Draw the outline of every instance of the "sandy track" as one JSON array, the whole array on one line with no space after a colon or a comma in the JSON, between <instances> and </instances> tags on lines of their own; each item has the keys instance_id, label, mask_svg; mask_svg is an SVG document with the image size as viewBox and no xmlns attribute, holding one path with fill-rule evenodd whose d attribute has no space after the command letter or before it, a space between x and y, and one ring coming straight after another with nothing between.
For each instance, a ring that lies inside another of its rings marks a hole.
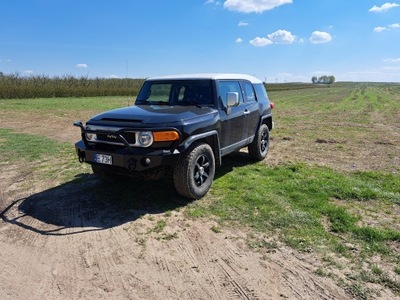
<instances>
[{"instance_id":1,"label":"sandy track","mask_svg":"<svg viewBox=\"0 0 400 300\"><path fill-rule=\"evenodd\" d=\"M99 182L89 174L84 183L74 182L42 190L33 186L21 195L18 188L27 183L31 174L22 175L12 165L2 165L0 189L0 266L0 292L2 299L348 299L347 295L328 278L322 278L314 275L315 265L311 256L306 257L282 246L269 253L252 251L246 244L247 236L246 232L226 229L217 234L211 230L212 221L191 220L184 217L181 209L175 210L169 215L147 203L125 210L117 201L109 202L101 200L95 192ZM166 225L162 232L153 230L159 220L164 220Z\"/></svg>"}]
</instances>

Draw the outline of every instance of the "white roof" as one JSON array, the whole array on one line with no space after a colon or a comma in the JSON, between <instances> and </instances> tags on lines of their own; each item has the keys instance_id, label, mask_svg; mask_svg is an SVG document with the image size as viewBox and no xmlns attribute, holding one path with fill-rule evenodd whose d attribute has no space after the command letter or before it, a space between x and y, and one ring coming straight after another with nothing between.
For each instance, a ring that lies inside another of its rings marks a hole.
<instances>
[{"instance_id":1,"label":"white roof","mask_svg":"<svg viewBox=\"0 0 400 300\"><path fill-rule=\"evenodd\" d=\"M203 79L224 80L228 80L232 79L241 80L247 80L253 83L262 83L262 81L257 78L253 76L244 74L224 73L198 73L194 74L186 74L174 75L155 77L151 77L147 79L150 80L158 80L179 79Z\"/></svg>"}]
</instances>

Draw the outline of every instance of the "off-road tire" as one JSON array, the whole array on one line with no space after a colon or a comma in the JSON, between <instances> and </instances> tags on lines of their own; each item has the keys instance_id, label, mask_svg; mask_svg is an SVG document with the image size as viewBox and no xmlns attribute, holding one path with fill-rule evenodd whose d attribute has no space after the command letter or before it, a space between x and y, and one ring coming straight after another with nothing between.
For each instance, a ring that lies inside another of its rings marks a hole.
<instances>
[{"instance_id":1,"label":"off-road tire","mask_svg":"<svg viewBox=\"0 0 400 300\"><path fill-rule=\"evenodd\" d=\"M181 157L178 162L173 171L173 181L177 193L183 197L190 199L198 199L203 197L209 190L214 178L215 172L215 158L211 147L207 144L201 143L203 144L197 144L188 149Z\"/></svg>"},{"instance_id":2,"label":"off-road tire","mask_svg":"<svg viewBox=\"0 0 400 300\"><path fill-rule=\"evenodd\" d=\"M248 151L251 158L258 161L261 161L267 156L269 148L269 129L267 125L263 124L262 124L259 129L253 141L248 147Z\"/></svg>"}]
</instances>

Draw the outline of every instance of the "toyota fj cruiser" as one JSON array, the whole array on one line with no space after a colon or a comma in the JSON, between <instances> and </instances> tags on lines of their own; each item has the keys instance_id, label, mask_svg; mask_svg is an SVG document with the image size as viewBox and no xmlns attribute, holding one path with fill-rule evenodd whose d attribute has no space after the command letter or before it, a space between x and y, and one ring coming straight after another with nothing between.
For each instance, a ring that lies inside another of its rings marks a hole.
<instances>
[{"instance_id":1,"label":"toyota fj cruiser","mask_svg":"<svg viewBox=\"0 0 400 300\"><path fill-rule=\"evenodd\" d=\"M266 157L269 147L269 131L273 129L272 112L273 104L269 100L263 83L255 77L241 74L193 74L150 78L145 81L140 90L134 105L105 112L93 117L84 126L81 121L73 124L80 127L82 140L74 144L80 162L85 162L90 164L94 173L103 179L118 174L132 176L139 176L149 179L157 179L171 170L176 191L183 197L194 199L202 198L208 191L214 178L216 166L221 165L223 156L247 146L250 157L259 161Z\"/></svg>"}]
</instances>

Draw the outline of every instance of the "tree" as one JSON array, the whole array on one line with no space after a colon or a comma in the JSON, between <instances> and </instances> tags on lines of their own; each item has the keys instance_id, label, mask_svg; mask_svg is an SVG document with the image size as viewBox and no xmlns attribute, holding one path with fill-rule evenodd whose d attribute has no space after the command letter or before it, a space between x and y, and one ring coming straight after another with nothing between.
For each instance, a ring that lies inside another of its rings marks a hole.
<instances>
[{"instance_id":1,"label":"tree","mask_svg":"<svg viewBox=\"0 0 400 300\"><path fill-rule=\"evenodd\" d=\"M333 76L328 76L328 84L331 84L335 82L335 77Z\"/></svg>"},{"instance_id":2,"label":"tree","mask_svg":"<svg viewBox=\"0 0 400 300\"><path fill-rule=\"evenodd\" d=\"M318 78L315 76L313 76L312 79L311 78L313 84L319 83L318 82Z\"/></svg>"},{"instance_id":3,"label":"tree","mask_svg":"<svg viewBox=\"0 0 400 300\"><path fill-rule=\"evenodd\" d=\"M330 76L324 75L318 78L315 76L312 77L312 83L314 84L318 83L319 84L331 84L335 82L335 78L334 76Z\"/></svg>"}]
</instances>

